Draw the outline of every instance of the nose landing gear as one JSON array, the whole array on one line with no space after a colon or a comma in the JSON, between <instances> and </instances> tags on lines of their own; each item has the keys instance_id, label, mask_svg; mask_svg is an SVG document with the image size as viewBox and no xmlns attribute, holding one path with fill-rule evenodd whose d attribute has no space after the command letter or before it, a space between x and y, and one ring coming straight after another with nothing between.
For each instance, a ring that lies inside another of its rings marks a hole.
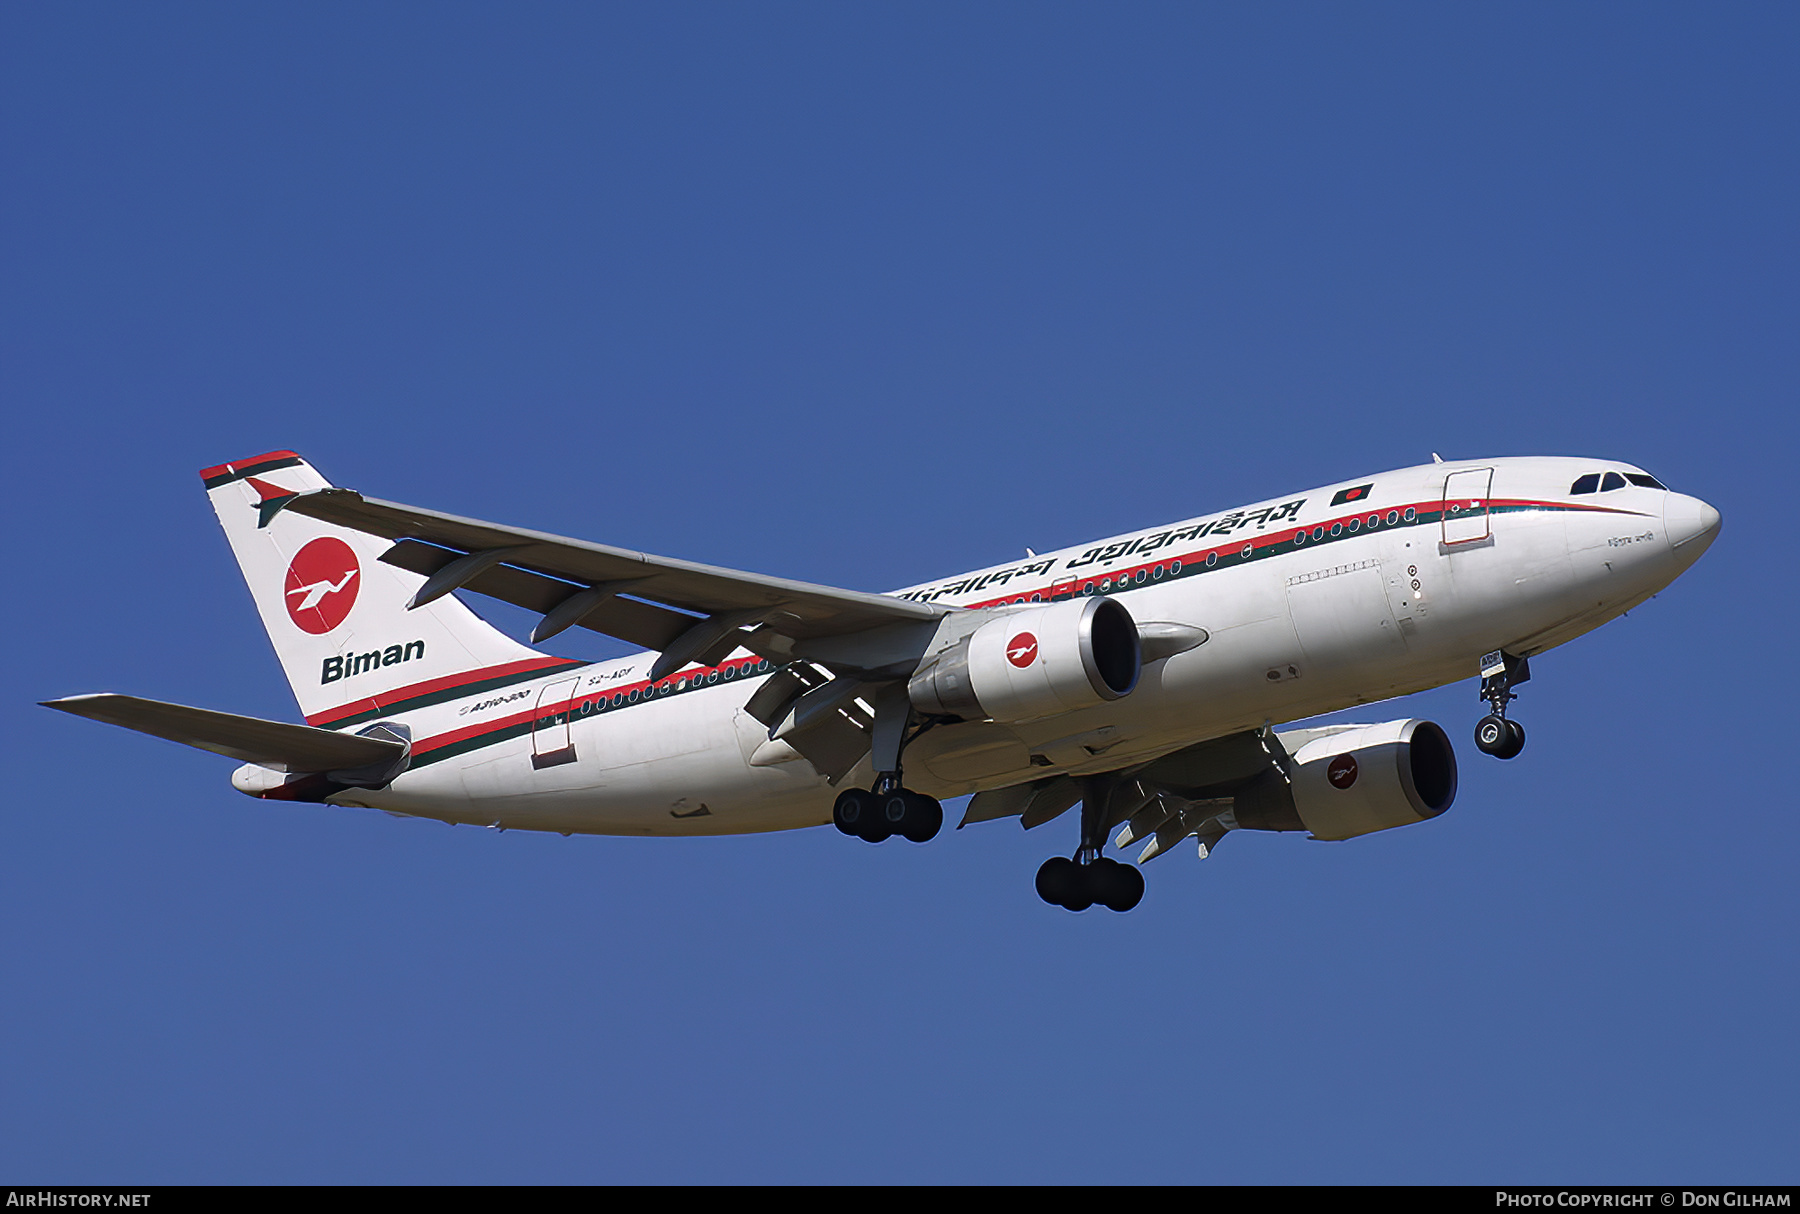
<instances>
[{"instance_id":1,"label":"nose landing gear","mask_svg":"<svg viewBox=\"0 0 1800 1214\"><path fill-rule=\"evenodd\" d=\"M1478 723L1475 733L1476 745L1483 752L1502 759L1511 759L1523 750L1525 739L1523 727L1516 721L1490 714Z\"/></svg>"},{"instance_id":2,"label":"nose landing gear","mask_svg":"<svg viewBox=\"0 0 1800 1214\"><path fill-rule=\"evenodd\" d=\"M1484 753L1503 759L1515 758L1525 746L1525 731L1519 723L1508 718L1506 712L1508 703L1516 697L1511 688L1530 679L1528 659L1497 651L1484 655L1481 664L1482 681L1479 696L1490 705L1491 712L1478 723L1475 730L1476 747Z\"/></svg>"}]
</instances>

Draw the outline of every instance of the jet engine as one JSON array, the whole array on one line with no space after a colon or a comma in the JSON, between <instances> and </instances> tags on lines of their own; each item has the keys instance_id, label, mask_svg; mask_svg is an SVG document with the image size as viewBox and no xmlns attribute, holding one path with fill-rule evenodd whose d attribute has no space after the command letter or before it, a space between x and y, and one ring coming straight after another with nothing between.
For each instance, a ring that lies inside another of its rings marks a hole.
<instances>
[{"instance_id":1,"label":"jet engine","mask_svg":"<svg viewBox=\"0 0 1800 1214\"><path fill-rule=\"evenodd\" d=\"M947 648L927 660L908 682L908 694L917 710L929 714L1012 723L1059 714L1122 698L1136 687L1143 662L1137 626L1125 606L1108 597L1086 597L999 613Z\"/></svg>"},{"instance_id":2,"label":"jet engine","mask_svg":"<svg viewBox=\"0 0 1800 1214\"><path fill-rule=\"evenodd\" d=\"M1244 829L1309 830L1314 839L1339 840L1434 818L1449 808L1457 790L1457 768L1453 748L1443 730L1430 720L1410 719L1331 730L1299 730L1275 735L1288 752L1287 779L1265 778L1243 790L1235 799L1235 824Z\"/></svg>"}]
</instances>

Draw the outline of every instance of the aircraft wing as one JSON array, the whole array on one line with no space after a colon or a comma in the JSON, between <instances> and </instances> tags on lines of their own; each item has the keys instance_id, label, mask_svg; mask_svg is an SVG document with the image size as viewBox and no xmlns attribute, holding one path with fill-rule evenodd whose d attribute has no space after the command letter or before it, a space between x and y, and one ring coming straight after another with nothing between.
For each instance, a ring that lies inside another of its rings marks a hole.
<instances>
[{"instance_id":1,"label":"aircraft wing","mask_svg":"<svg viewBox=\"0 0 1800 1214\"><path fill-rule=\"evenodd\" d=\"M396 541L382 561L428 577L413 603L417 606L462 587L545 614L532 639L538 642L575 624L663 652L652 677L660 677L694 660L714 664L738 646L784 660L793 655L793 643L855 634L892 625L934 626L951 608L705 565L382 501L343 488L328 488L296 496L285 508L335 525Z\"/></svg>"}]
</instances>

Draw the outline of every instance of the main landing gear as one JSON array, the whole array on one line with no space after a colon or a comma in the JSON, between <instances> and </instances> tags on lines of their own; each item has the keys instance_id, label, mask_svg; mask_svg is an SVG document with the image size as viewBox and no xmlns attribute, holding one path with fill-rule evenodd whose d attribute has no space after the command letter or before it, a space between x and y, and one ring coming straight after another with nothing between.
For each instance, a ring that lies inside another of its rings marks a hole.
<instances>
[{"instance_id":1,"label":"main landing gear","mask_svg":"<svg viewBox=\"0 0 1800 1214\"><path fill-rule=\"evenodd\" d=\"M1109 828L1145 803L1141 798L1136 805L1115 804L1116 783L1106 779L1083 780L1080 844L1074 857L1052 857L1041 866L1036 877L1036 890L1043 901L1077 913L1097 904L1119 913L1136 907L1145 894L1145 880L1138 867L1101 856Z\"/></svg>"},{"instance_id":2,"label":"main landing gear","mask_svg":"<svg viewBox=\"0 0 1800 1214\"><path fill-rule=\"evenodd\" d=\"M943 823L943 810L937 799L902 788L895 773L886 779L878 779L874 789L850 788L839 794L834 806L833 821L839 831L873 843L880 843L897 834L914 843L924 843L935 837Z\"/></svg>"},{"instance_id":3,"label":"main landing gear","mask_svg":"<svg viewBox=\"0 0 1800 1214\"><path fill-rule=\"evenodd\" d=\"M872 789L850 788L839 794L834 805L833 821L839 831L878 844L897 834L917 844L933 839L943 824L943 810L937 799L903 788L900 760L914 716L903 682L886 686L874 699L874 724L871 756L877 773ZM927 723L912 732L911 738L931 726Z\"/></svg>"},{"instance_id":4,"label":"main landing gear","mask_svg":"<svg viewBox=\"0 0 1800 1214\"><path fill-rule=\"evenodd\" d=\"M1498 651L1483 656L1481 667L1482 679L1480 695L1490 706L1491 712L1478 723L1475 730L1475 740L1478 750L1502 759L1515 758L1525 746L1525 731L1519 723L1508 718L1506 712L1508 703L1516 698L1511 689L1530 678L1528 659Z\"/></svg>"},{"instance_id":5,"label":"main landing gear","mask_svg":"<svg viewBox=\"0 0 1800 1214\"><path fill-rule=\"evenodd\" d=\"M1117 912L1129 911L1140 902L1145 892L1145 880L1137 867L1108 858L1096 857L1082 860L1078 858L1052 857L1041 866L1036 877L1036 891L1044 901L1073 912L1084 911L1096 903Z\"/></svg>"}]
</instances>

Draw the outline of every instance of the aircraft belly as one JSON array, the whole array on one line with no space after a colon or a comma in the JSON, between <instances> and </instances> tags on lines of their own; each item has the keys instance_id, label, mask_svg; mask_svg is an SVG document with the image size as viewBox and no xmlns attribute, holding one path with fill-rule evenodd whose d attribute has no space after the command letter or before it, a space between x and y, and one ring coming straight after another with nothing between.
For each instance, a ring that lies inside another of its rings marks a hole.
<instances>
[{"instance_id":1,"label":"aircraft belly","mask_svg":"<svg viewBox=\"0 0 1800 1214\"><path fill-rule=\"evenodd\" d=\"M517 746L460 772L460 788L444 782L402 779L389 789L336 800L449 821L518 829L630 835L681 835L747 833L814 825L829 821L833 790L821 780L804 781L747 768L735 754L700 753L607 769L602 780L558 788L523 790L521 780L530 769L530 750Z\"/></svg>"},{"instance_id":2,"label":"aircraft belly","mask_svg":"<svg viewBox=\"0 0 1800 1214\"><path fill-rule=\"evenodd\" d=\"M803 762L775 768L750 768L739 735L740 704L750 687L724 687L615 714L583 716L578 709L547 749L541 729L419 765L380 791L351 790L333 797L333 803L370 807L457 823L573 833L676 835L740 833L792 828L828 822L835 792ZM445 706L406 715L417 737L431 739L471 724L465 709ZM545 751L567 755L545 765Z\"/></svg>"}]
</instances>

